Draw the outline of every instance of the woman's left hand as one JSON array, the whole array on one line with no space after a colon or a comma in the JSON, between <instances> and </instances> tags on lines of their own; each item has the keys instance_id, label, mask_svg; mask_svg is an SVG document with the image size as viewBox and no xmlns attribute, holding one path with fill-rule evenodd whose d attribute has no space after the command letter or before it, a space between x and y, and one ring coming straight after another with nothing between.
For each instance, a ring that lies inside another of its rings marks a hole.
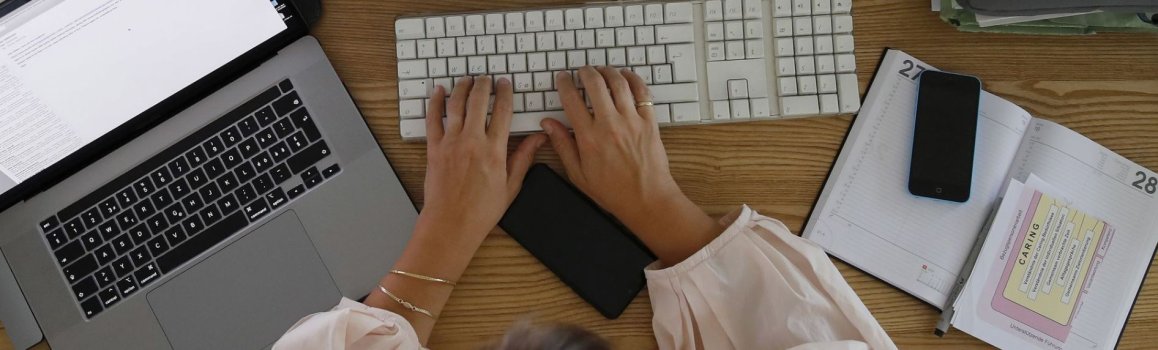
<instances>
[{"instance_id":1,"label":"woman's left hand","mask_svg":"<svg viewBox=\"0 0 1158 350\"><path fill-rule=\"evenodd\" d=\"M533 161L535 151L547 140L543 134L528 135L512 154L507 154L509 131L512 117L513 91L511 81L501 78L495 85L495 98L492 116L488 127L487 111L492 88L491 77L459 78L447 104L444 89L437 87L429 103L426 116L428 163L425 184L425 203L419 218L419 225L447 233L462 234L467 241L480 243L495 226L520 190L523 179ZM444 113L447 117L444 125L441 118Z\"/></svg>"}]
</instances>

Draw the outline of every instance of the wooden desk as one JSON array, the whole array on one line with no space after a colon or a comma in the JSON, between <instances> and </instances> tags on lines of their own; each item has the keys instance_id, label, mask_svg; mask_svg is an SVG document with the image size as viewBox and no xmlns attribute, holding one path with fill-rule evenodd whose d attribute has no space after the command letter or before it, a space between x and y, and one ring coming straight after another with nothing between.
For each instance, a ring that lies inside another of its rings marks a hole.
<instances>
[{"instance_id":1,"label":"wooden desk","mask_svg":"<svg viewBox=\"0 0 1158 350\"><path fill-rule=\"evenodd\" d=\"M928 1L874 0L854 3L857 63L861 88L866 90L884 47L899 48L938 67L975 74L983 80L985 88L1016 103L1038 116L1058 121L1150 169L1158 170L1158 63L1156 35L1104 34L1087 37L1051 37L960 33L931 14ZM852 118L844 116L798 120L671 128L662 131L674 175L686 193L712 215L722 215L745 202L763 214L781 219L798 233L821 188ZM435 349L472 349L498 336L516 320L557 321L582 325L606 337L622 349L654 349L650 305L645 291L618 320L605 320L498 228L483 245L450 300L429 346ZM500 0L493 1L427 0L325 0L325 15L315 32L412 197L421 203L425 162L424 144L401 142L398 131L393 25L396 15L547 6L568 1ZM969 347L980 348L989 346L957 330L940 339L931 333L939 313L936 309L876 279L837 261L842 273L898 345L904 348ZM1158 270L1151 271L1121 341L1122 348L1151 348L1158 340ZM557 157L546 149L537 158L560 170Z\"/></svg>"}]
</instances>

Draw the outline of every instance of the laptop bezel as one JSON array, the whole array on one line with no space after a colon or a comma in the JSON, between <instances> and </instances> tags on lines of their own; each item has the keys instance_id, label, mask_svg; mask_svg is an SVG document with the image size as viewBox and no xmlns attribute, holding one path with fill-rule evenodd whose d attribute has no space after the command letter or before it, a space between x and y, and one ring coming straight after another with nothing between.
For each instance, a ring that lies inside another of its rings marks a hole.
<instances>
[{"instance_id":1,"label":"laptop bezel","mask_svg":"<svg viewBox=\"0 0 1158 350\"><path fill-rule=\"evenodd\" d=\"M48 189L161 123L198 101L256 67L293 42L309 34L309 30L305 19L294 4L295 0L279 0L279 4L284 5L282 12L285 16L286 29L153 106L33 176L18 184L0 195L0 211L3 211Z\"/></svg>"}]
</instances>

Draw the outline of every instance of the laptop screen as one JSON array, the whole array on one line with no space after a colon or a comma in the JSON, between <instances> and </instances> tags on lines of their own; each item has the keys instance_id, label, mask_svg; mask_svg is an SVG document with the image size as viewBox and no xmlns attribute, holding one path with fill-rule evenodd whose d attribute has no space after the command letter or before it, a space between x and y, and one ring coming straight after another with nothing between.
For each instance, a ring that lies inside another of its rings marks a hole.
<instances>
[{"instance_id":1,"label":"laptop screen","mask_svg":"<svg viewBox=\"0 0 1158 350\"><path fill-rule=\"evenodd\" d=\"M278 9L285 7L276 0L32 0L0 18L0 193L7 191L110 132L285 30L287 25Z\"/></svg>"}]
</instances>

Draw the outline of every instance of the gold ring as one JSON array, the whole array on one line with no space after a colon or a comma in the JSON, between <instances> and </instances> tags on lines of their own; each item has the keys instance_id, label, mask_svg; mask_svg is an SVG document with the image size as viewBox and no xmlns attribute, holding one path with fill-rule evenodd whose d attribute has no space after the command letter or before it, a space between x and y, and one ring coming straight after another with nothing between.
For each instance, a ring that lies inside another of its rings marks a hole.
<instances>
[{"instance_id":1,"label":"gold ring","mask_svg":"<svg viewBox=\"0 0 1158 350\"><path fill-rule=\"evenodd\" d=\"M641 101L643 102L638 102L636 103L636 107L653 106L654 104L653 102L649 101Z\"/></svg>"}]
</instances>

